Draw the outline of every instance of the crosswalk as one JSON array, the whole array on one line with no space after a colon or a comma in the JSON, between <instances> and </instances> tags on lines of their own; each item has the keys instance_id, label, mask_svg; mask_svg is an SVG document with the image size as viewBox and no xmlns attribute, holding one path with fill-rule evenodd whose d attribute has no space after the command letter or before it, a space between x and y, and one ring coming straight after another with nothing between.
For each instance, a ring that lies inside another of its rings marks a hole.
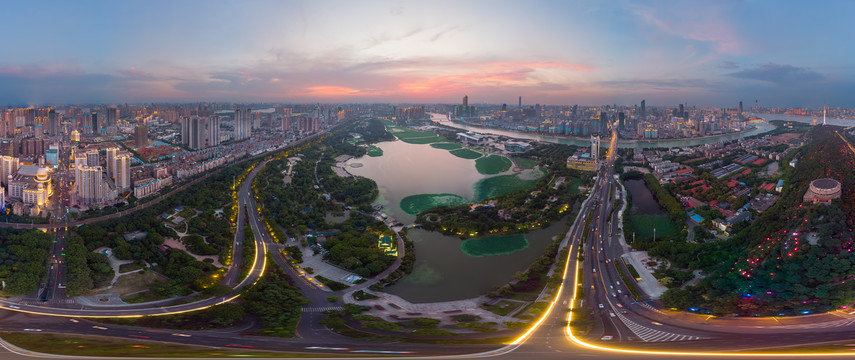
<instances>
[{"instance_id":1,"label":"crosswalk","mask_svg":"<svg viewBox=\"0 0 855 360\"><path fill-rule=\"evenodd\" d=\"M821 322L806 324L787 325L773 326L776 328L799 329L805 329L828 328L842 327L849 326L855 324L855 319L841 319L843 320Z\"/></svg>"},{"instance_id":2,"label":"crosswalk","mask_svg":"<svg viewBox=\"0 0 855 360\"><path fill-rule=\"evenodd\" d=\"M340 306L330 306L326 307L306 307L302 308L302 312L307 313L315 313L333 310L340 311L340 310L344 310L344 308Z\"/></svg>"},{"instance_id":3,"label":"crosswalk","mask_svg":"<svg viewBox=\"0 0 855 360\"><path fill-rule=\"evenodd\" d=\"M650 328L639 324L618 313L617 315L624 324L636 335L644 342L658 342L699 340L702 338L697 336L677 334Z\"/></svg>"},{"instance_id":4,"label":"crosswalk","mask_svg":"<svg viewBox=\"0 0 855 360\"><path fill-rule=\"evenodd\" d=\"M637 304L647 309L648 310L664 315L665 313L660 310L655 308L646 302L640 301L633 304Z\"/></svg>"},{"instance_id":5,"label":"crosswalk","mask_svg":"<svg viewBox=\"0 0 855 360\"><path fill-rule=\"evenodd\" d=\"M70 305L71 304L76 304L74 299L67 298L65 299L55 299L45 302L35 299L25 299L20 301L21 304L28 305L49 305L66 304Z\"/></svg>"}]
</instances>

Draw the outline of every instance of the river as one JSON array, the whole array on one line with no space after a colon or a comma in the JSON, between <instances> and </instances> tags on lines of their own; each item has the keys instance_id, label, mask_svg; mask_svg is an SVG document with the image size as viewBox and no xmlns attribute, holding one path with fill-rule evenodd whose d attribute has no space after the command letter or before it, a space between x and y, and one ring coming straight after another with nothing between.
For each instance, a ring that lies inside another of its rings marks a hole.
<instances>
[{"instance_id":1,"label":"river","mask_svg":"<svg viewBox=\"0 0 855 360\"><path fill-rule=\"evenodd\" d=\"M738 139L768 132L774 129L774 126L762 121L752 121L751 123L755 128L744 132L693 138L653 140L619 140L618 148L631 148L635 149L658 148L688 147ZM590 140L583 138L548 136L537 134L468 125L450 121L443 115L432 113L430 118L439 124L460 129L481 133L491 134L523 139L586 147L590 145ZM603 141L601 147L608 147L608 141Z\"/></svg>"},{"instance_id":2,"label":"river","mask_svg":"<svg viewBox=\"0 0 855 360\"><path fill-rule=\"evenodd\" d=\"M767 119L769 121L778 120L789 121L812 124L814 119L817 119L818 124L822 124L822 117L801 116L795 115L773 114L764 114L760 113L754 114L750 115ZM829 125L842 126L846 127L855 126L855 120L849 119L827 118L825 122Z\"/></svg>"}]
</instances>

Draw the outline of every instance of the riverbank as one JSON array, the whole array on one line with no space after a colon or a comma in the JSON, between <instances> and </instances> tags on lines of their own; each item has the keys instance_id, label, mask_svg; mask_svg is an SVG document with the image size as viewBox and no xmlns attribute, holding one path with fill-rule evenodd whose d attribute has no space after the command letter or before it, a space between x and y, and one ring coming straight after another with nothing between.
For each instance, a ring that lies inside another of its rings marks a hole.
<instances>
[{"instance_id":1,"label":"riverbank","mask_svg":"<svg viewBox=\"0 0 855 360\"><path fill-rule=\"evenodd\" d=\"M666 148L694 146L723 141L727 141L768 132L775 129L774 125L769 124L768 126L758 126L750 125L751 128L732 133L689 138L671 139L618 139L618 148L634 148L638 149L659 148ZM446 119L441 115L431 117L432 122L439 125L461 129L532 141L539 141L557 143L568 145L585 146L589 145L591 139L567 136L543 135L534 133L520 132L510 129L501 129L480 125L468 124ZM607 148L609 144L603 142L602 147Z\"/></svg>"}]
</instances>

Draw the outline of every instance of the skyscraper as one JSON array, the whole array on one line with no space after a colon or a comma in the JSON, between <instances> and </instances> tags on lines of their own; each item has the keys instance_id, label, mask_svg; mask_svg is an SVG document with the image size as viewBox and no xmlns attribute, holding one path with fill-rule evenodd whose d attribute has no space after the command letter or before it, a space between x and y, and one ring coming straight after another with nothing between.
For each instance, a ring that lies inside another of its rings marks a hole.
<instances>
[{"instance_id":1,"label":"skyscraper","mask_svg":"<svg viewBox=\"0 0 855 360\"><path fill-rule=\"evenodd\" d=\"M110 147L106 149L106 164L107 172L108 176L115 177L114 172L114 168L115 164L114 164L118 150L118 148L114 147Z\"/></svg>"},{"instance_id":2,"label":"skyscraper","mask_svg":"<svg viewBox=\"0 0 855 360\"><path fill-rule=\"evenodd\" d=\"M135 147L140 148L148 146L148 129L146 125L139 124L135 126Z\"/></svg>"},{"instance_id":3,"label":"skyscraper","mask_svg":"<svg viewBox=\"0 0 855 360\"><path fill-rule=\"evenodd\" d=\"M213 116L208 118L206 123L207 127L205 134L207 139L207 146L211 147L219 145L220 141L220 118L217 116Z\"/></svg>"},{"instance_id":4,"label":"skyscraper","mask_svg":"<svg viewBox=\"0 0 855 360\"><path fill-rule=\"evenodd\" d=\"M519 96L518 105L519 108L521 108L521 96Z\"/></svg>"},{"instance_id":5,"label":"skyscraper","mask_svg":"<svg viewBox=\"0 0 855 360\"><path fill-rule=\"evenodd\" d=\"M592 136L591 139L591 157L594 162L597 162L599 158L600 148L600 137L598 136Z\"/></svg>"},{"instance_id":6,"label":"skyscraper","mask_svg":"<svg viewBox=\"0 0 855 360\"><path fill-rule=\"evenodd\" d=\"M52 136L59 135L59 128L60 118L61 114L59 114L53 109L51 109L48 114L48 123L47 132Z\"/></svg>"},{"instance_id":7,"label":"skyscraper","mask_svg":"<svg viewBox=\"0 0 855 360\"><path fill-rule=\"evenodd\" d=\"M4 155L0 157L0 182L4 186L8 186L8 180L10 176L17 172L17 170L19 167L19 159L11 156Z\"/></svg>"},{"instance_id":8,"label":"skyscraper","mask_svg":"<svg viewBox=\"0 0 855 360\"><path fill-rule=\"evenodd\" d=\"M106 116L106 126L108 127L117 126L118 124L118 119L119 109L114 107L110 107L105 111L107 111Z\"/></svg>"},{"instance_id":9,"label":"skyscraper","mask_svg":"<svg viewBox=\"0 0 855 360\"><path fill-rule=\"evenodd\" d=\"M99 152L95 149L92 149L85 152L87 166L99 166L100 164Z\"/></svg>"},{"instance_id":10,"label":"skyscraper","mask_svg":"<svg viewBox=\"0 0 855 360\"><path fill-rule=\"evenodd\" d=\"M100 136L100 126L97 112L92 111L94 112L91 113L91 118L92 134L96 136Z\"/></svg>"},{"instance_id":11,"label":"skyscraper","mask_svg":"<svg viewBox=\"0 0 855 360\"><path fill-rule=\"evenodd\" d=\"M184 146L185 145L189 146L190 132L190 118L186 116L185 116L181 118L181 142Z\"/></svg>"}]
</instances>

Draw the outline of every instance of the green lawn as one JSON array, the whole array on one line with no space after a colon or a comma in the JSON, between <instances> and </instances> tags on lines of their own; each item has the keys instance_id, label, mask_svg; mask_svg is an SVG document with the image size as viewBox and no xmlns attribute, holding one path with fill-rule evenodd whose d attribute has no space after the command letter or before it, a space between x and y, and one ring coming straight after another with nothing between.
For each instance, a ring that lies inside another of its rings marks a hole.
<instances>
[{"instance_id":1,"label":"green lawn","mask_svg":"<svg viewBox=\"0 0 855 360\"><path fill-rule=\"evenodd\" d=\"M631 215L630 220L636 233L636 238L644 238L653 237L654 233L654 227L657 236L669 234L678 230L667 214L662 214L660 215Z\"/></svg>"},{"instance_id":2,"label":"green lawn","mask_svg":"<svg viewBox=\"0 0 855 360\"><path fill-rule=\"evenodd\" d=\"M479 173L486 175L492 175L501 173L509 170L512 164L510 160L504 156L496 155L488 155L490 156L483 157L476 159L476 168Z\"/></svg>"},{"instance_id":3,"label":"green lawn","mask_svg":"<svg viewBox=\"0 0 855 360\"><path fill-rule=\"evenodd\" d=\"M242 349L218 348L202 346L195 346L135 339L122 339L109 337L85 335L73 335L41 333L2 332L0 337L12 344L21 348L36 352L84 357L153 357L186 358L260 357L317 357L317 354L299 353L287 353ZM235 344L241 344L236 339Z\"/></svg>"},{"instance_id":4,"label":"green lawn","mask_svg":"<svg viewBox=\"0 0 855 360\"><path fill-rule=\"evenodd\" d=\"M444 142L440 143L435 143L431 144L431 147L447 150L454 150L462 148L462 146L456 143L451 143Z\"/></svg>"},{"instance_id":5,"label":"green lawn","mask_svg":"<svg viewBox=\"0 0 855 360\"><path fill-rule=\"evenodd\" d=\"M484 154L468 149L456 149L458 150L454 150L450 151L450 153L461 158L468 159L475 159L480 158Z\"/></svg>"},{"instance_id":6,"label":"green lawn","mask_svg":"<svg viewBox=\"0 0 855 360\"><path fill-rule=\"evenodd\" d=\"M513 160L516 165L524 169L532 169L539 164L539 161L527 158L513 157Z\"/></svg>"},{"instance_id":7,"label":"green lawn","mask_svg":"<svg viewBox=\"0 0 855 360\"><path fill-rule=\"evenodd\" d=\"M524 234L514 234L510 235L503 235L491 236L474 239L469 239L462 242L460 248L466 255L474 257L481 257L495 255L501 255L510 254L514 252L522 250L528 247L529 243Z\"/></svg>"},{"instance_id":8,"label":"green lawn","mask_svg":"<svg viewBox=\"0 0 855 360\"><path fill-rule=\"evenodd\" d=\"M525 303L523 303L514 301L502 300L497 303L493 305L487 305L483 306L484 309L501 316L505 316L517 309Z\"/></svg>"},{"instance_id":9,"label":"green lawn","mask_svg":"<svg viewBox=\"0 0 855 360\"><path fill-rule=\"evenodd\" d=\"M439 206L454 206L464 204L468 202L466 199L456 194L444 193L442 194L420 194L408 196L402 199L399 205L402 210L408 214L412 215L416 215L424 211L432 209Z\"/></svg>"},{"instance_id":10,"label":"green lawn","mask_svg":"<svg viewBox=\"0 0 855 360\"><path fill-rule=\"evenodd\" d=\"M383 150L376 146L372 145L368 147L368 149L366 154L370 157L378 157L383 155Z\"/></svg>"},{"instance_id":11,"label":"green lawn","mask_svg":"<svg viewBox=\"0 0 855 360\"><path fill-rule=\"evenodd\" d=\"M401 141L412 144L429 144L433 143L444 142L448 140L437 135L425 137L403 138L399 138Z\"/></svg>"},{"instance_id":12,"label":"green lawn","mask_svg":"<svg viewBox=\"0 0 855 360\"><path fill-rule=\"evenodd\" d=\"M583 183L582 179L580 178L572 178L569 185L568 186L570 192L574 194L580 193L579 192L579 188Z\"/></svg>"},{"instance_id":13,"label":"green lawn","mask_svg":"<svg viewBox=\"0 0 855 360\"><path fill-rule=\"evenodd\" d=\"M502 196L514 191L528 189L534 186L540 178L529 180L524 180L520 178L519 174L513 174L511 175L502 175L481 179L473 185L474 193L474 199L478 202L497 197ZM541 177L545 172L541 169L539 172Z\"/></svg>"}]
</instances>

